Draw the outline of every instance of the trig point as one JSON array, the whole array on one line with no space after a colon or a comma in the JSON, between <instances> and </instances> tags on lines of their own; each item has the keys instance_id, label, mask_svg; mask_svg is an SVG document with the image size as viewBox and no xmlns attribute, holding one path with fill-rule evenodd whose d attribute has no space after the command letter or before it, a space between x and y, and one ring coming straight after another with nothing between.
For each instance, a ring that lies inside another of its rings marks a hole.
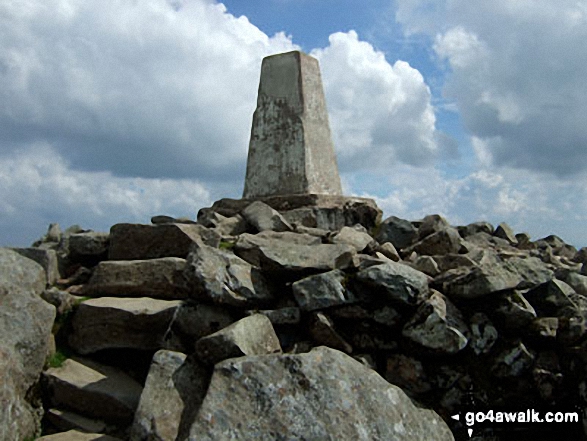
<instances>
[{"instance_id":1,"label":"trig point","mask_svg":"<svg viewBox=\"0 0 587 441\"><path fill-rule=\"evenodd\" d=\"M262 65L260 83L258 91L257 107L254 113L248 154L247 169L243 197L249 199L269 196L311 194L342 195L342 190L332 141L318 60L299 51L293 51L264 58Z\"/></svg>"}]
</instances>

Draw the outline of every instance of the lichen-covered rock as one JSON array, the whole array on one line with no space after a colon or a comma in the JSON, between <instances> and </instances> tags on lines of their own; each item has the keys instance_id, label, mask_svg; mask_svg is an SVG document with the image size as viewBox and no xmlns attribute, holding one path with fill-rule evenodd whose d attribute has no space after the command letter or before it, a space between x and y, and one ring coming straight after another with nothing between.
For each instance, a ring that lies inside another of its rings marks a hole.
<instances>
[{"instance_id":1,"label":"lichen-covered rock","mask_svg":"<svg viewBox=\"0 0 587 441\"><path fill-rule=\"evenodd\" d=\"M104 261L99 263L95 269L88 283L83 289L84 295L93 296L148 297L171 300L188 298L183 278L183 273L186 266L185 259L174 257L166 257L157 259L124 261Z\"/></svg>"},{"instance_id":2,"label":"lichen-covered rock","mask_svg":"<svg viewBox=\"0 0 587 441\"><path fill-rule=\"evenodd\" d=\"M419 439L433 441L454 439L446 424L432 411L416 407L400 389L388 383L376 373L355 360L333 349L319 347L306 354L258 356L227 360L216 365L207 395L191 428L189 440L250 439L265 441L280 439L361 440L365 441L374 439L408 441Z\"/></svg>"},{"instance_id":3,"label":"lichen-covered rock","mask_svg":"<svg viewBox=\"0 0 587 441\"><path fill-rule=\"evenodd\" d=\"M346 288L346 277L345 273L339 270L335 270L310 276L300 280L292 284L292 289L295 299L302 310L310 311L329 307L354 303L356 299L353 293Z\"/></svg>"},{"instance_id":4,"label":"lichen-covered rock","mask_svg":"<svg viewBox=\"0 0 587 441\"><path fill-rule=\"evenodd\" d=\"M181 302L174 300L160 300L148 298L120 298L105 297L97 299L91 299L81 303L75 313L72 320L72 331L69 337L69 343L79 354L89 354L103 349L126 348L145 350L158 350L166 347L165 338L174 315Z\"/></svg>"},{"instance_id":5,"label":"lichen-covered rock","mask_svg":"<svg viewBox=\"0 0 587 441\"><path fill-rule=\"evenodd\" d=\"M167 257L174 257L185 258L188 254L193 243L200 242L210 246L217 247L220 241L220 235L212 229L208 229L201 225L193 224L164 224L150 225L121 223L112 226L110 230L110 242L108 259L113 260L140 260Z\"/></svg>"},{"instance_id":6,"label":"lichen-covered rock","mask_svg":"<svg viewBox=\"0 0 587 441\"><path fill-rule=\"evenodd\" d=\"M201 244L194 246L187 259L187 263L184 275L191 296L197 300L201 300L221 305L227 305L241 307L257 306L265 304L274 299L267 282L260 270L229 251L214 248Z\"/></svg>"},{"instance_id":7,"label":"lichen-covered rock","mask_svg":"<svg viewBox=\"0 0 587 441\"><path fill-rule=\"evenodd\" d=\"M199 359L208 364L213 365L228 358L239 357L247 355L257 355L277 353L282 352L279 340L270 321L265 315L259 314L255 314L251 316L246 317L215 333L202 338L195 344L195 349Z\"/></svg>"},{"instance_id":8,"label":"lichen-covered rock","mask_svg":"<svg viewBox=\"0 0 587 441\"><path fill-rule=\"evenodd\" d=\"M423 273L401 263L389 262L388 263L372 266L356 273L357 280L370 289L384 296L390 300L404 305L415 306L422 302L429 295L428 277Z\"/></svg>"},{"instance_id":9,"label":"lichen-covered rock","mask_svg":"<svg viewBox=\"0 0 587 441\"><path fill-rule=\"evenodd\" d=\"M46 284L46 273L39 264L9 249L0 248L0 406L0 440L21 440L36 434L40 423L40 411L27 400L27 392L37 381L48 353L51 329L55 315L55 308L40 298Z\"/></svg>"},{"instance_id":10,"label":"lichen-covered rock","mask_svg":"<svg viewBox=\"0 0 587 441\"><path fill-rule=\"evenodd\" d=\"M80 358L75 359L71 358L66 360L61 367L51 368L43 373L46 395L53 406L72 410L87 416L115 424L127 424L131 422L143 388L137 381L118 369L89 360Z\"/></svg>"},{"instance_id":11,"label":"lichen-covered rock","mask_svg":"<svg viewBox=\"0 0 587 441\"><path fill-rule=\"evenodd\" d=\"M402 332L403 336L422 347L435 353L448 354L454 354L465 348L468 342L470 332L459 310L444 296L437 292L433 292L431 296L422 303L415 314L405 325Z\"/></svg>"},{"instance_id":12,"label":"lichen-covered rock","mask_svg":"<svg viewBox=\"0 0 587 441\"><path fill-rule=\"evenodd\" d=\"M186 355L178 352L162 350L155 353L135 415L130 434L130 441L167 440L185 439L189 427L186 423L190 420L189 414L195 415L205 395L211 373L208 369L192 358L186 361Z\"/></svg>"}]
</instances>

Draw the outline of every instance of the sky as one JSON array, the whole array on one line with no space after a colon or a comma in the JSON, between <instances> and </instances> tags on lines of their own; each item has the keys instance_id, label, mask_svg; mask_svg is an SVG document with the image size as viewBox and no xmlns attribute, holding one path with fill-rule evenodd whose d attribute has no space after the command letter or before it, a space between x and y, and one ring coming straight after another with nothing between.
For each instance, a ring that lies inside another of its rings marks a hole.
<instances>
[{"instance_id":1,"label":"sky","mask_svg":"<svg viewBox=\"0 0 587 441\"><path fill-rule=\"evenodd\" d=\"M455 226L478 221L506 222L517 232L528 232L534 240L554 233L579 248L587 243L587 0L367 0L360 2L353 0L100 0L14 0L0 2L0 246L28 246L45 233L50 223L103 231L120 222L149 223L151 216L162 214L195 219L198 210L223 197L242 197L249 135L263 56L299 49L319 59L344 194L374 198L384 213L415 221L428 214L442 214Z\"/></svg>"}]
</instances>

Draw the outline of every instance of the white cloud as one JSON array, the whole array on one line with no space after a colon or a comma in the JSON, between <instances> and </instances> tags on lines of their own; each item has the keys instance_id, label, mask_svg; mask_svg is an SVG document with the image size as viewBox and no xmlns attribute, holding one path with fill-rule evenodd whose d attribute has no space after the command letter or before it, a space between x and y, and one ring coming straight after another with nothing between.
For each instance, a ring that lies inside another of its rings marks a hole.
<instances>
[{"instance_id":1,"label":"white cloud","mask_svg":"<svg viewBox=\"0 0 587 441\"><path fill-rule=\"evenodd\" d=\"M195 218L198 209L211 203L211 195L201 183L193 180L130 178L115 177L109 172L87 172L72 170L65 159L46 144L38 144L24 152L14 153L0 158L0 227L2 231L2 241L7 245L25 246L42 235L50 222L59 222L63 228L73 224L99 231L108 231L111 225L120 222L149 223L151 216L158 214Z\"/></svg>"},{"instance_id":2,"label":"white cloud","mask_svg":"<svg viewBox=\"0 0 587 441\"><path fill-rule=\"evenodd\" d=\"M356 32L332 34L329 38L330 45L326 48L314 50L310 53L320 60L334 140L342 169L385 168L398 161L406 164L417 165L429 164L434 160L438 149L438 139L435 124L436 120L431 102L431 93L420 72L403 61L397 61L392 65L386 60L384 55L367 42L360 40Z\"/></svg>"},{"instance_id":3,"label":"white cloud","mask_svg":"<svg viewBox=\"0 0 587 441\"><path fill-rule=\"evenodd\" d=\"M565 0L554 2L547 0L519 1L499 0L490 2L464 0L438 1L434 8L428 0L399 0L397 18L409 32L424 32L435 41L434 48L439 57L446 60L450 68L444 90L446 97L456 102L466 126L473 135L484 141L495 165L552 173L562 177L579 173L587 169L587 126L583 120L587 110L587 46L583 43L587 37L587 1Z\"/></svg>"}]
</instances>

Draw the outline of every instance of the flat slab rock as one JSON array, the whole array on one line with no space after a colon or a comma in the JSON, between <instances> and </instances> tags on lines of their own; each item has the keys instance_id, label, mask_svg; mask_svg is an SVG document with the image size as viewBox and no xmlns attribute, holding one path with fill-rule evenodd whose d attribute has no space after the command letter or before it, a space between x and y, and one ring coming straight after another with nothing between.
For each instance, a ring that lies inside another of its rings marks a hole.
<instances>
[{"instance_id":1,"label":"flat slab rock","mask_svg":"<svg viewBox=\"0 0 587 441\"><path fill-rule=\"evenodd\" d=\"M341 352L325 347L319 347L306 354L253 356L227 360L216 365L206 397L190 430L189 441L253 439L258 440L293 439L322 440L422 440L435 441L454 440L452 433L442 419L433 411L416 407L401 389L388 383L374 371Z\"/></svg>"},{"instance_id":2,"label":"flat slab rock","mask_svg":"<svg viewBox=\"0 0 587 441\"><path fill-rule=\"evenodd\" d=\"M43 436L35 439L38 441L122 441L117 438L112 437L107 435L92 433L86 433L75 430L70 430L70 431L58 433L50 435Z\"/></svg>"},{"instance_id":3,"label":"flat slab rock","mask_svg":"<svg viewBox=\"0 0 587 441\"><path fill-rule=\"evenodd\" d=\"M148 298L120 298L104 297L97 299L90 299L80 304L73 317L72 323L73 329L69 339L71 345L79 354L87 354L104 349L117 348L128 348L146 350L155 350L164 348L164 337L175 313L181 302L177 300L160 300Z\"/></svg>"}]
</instances>

